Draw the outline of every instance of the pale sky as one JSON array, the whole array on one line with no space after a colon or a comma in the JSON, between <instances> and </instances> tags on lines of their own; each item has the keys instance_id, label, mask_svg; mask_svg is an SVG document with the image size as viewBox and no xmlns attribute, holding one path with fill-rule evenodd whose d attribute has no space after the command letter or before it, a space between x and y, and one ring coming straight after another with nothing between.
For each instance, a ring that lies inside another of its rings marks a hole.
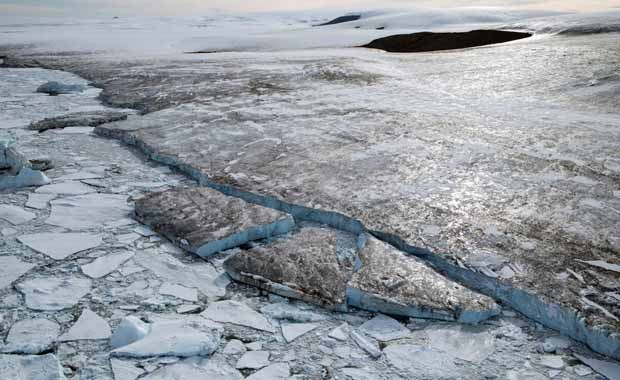
<instances>
[{"instance_id":1,"label":"pale sky","mask_svg":"<svg viewBox=\"0 0 620 380\"><path fill-rule=\"evenodd\" d=\"M439 8L447 8L463 6L491 6L560 11L573 11L580 12L614 10L620 9L620 0L468 0L420 0L416 1L402 0L379 1L375 0L188 0L0 0L0 15L7 16L13 15L26 16L68 16L91 15L95 16L120 15L198 15L207 13L209 10L218 9L226 11L254 12L275 11L291 11L325 9L339 9L351 11L357 11L390 6L398 6L402 7L413 6Z\"/></svg>"}]
</instances>

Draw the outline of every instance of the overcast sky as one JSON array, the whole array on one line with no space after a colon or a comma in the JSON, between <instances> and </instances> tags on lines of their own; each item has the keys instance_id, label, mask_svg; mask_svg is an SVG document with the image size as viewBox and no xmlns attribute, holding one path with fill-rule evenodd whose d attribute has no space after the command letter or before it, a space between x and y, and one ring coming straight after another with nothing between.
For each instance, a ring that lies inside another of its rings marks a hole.
<instances>
[{"instance_id":1,"label":"overcast sky","mask_svg":"<svg viewBox=\"0 0 620 380\"><path fill-rule=\"evenodd\" d=\"M405 7L412 5L424 7L490 6L502 6L516 8L539 9L563 11L601 11L620 8L620 0L459 0L420 0L416 1L400 0L381 1L373 0L0 0L0 14L4 16L14 15L29 16L36 16L117 15L197 15L215 9L246 12L267 11L284 11L307 10L326 8L348 10L352 11L393 6Z\"/></svg>"}]
</instances>

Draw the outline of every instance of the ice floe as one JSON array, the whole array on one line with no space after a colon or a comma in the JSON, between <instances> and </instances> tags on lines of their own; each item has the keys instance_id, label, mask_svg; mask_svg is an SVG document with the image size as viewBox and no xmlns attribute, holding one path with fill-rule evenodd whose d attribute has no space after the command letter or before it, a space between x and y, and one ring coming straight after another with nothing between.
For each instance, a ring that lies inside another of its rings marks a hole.
<instances>
[{"instance_id":1,"label":"ice floe","mask_svg":"<svg viewBox=\"0 0 620 380\"><path fill-rule=\"evenodd\" d=\"M124 263L134 256L134 252L130 251L117 251L98 258L92 262L81 267L83 273L92 278L101 278L115 271Z\"/></svg>"},{"instance_id":2,"label":"ice floe","mask_svg":"<svg viewBox=\"0 0 620 380\"><path fill-rule=\"evenodd\" d=\"M201 315L206 318L216 322L229 323L249 327L255 329L273 333L275 330L269 321L261 314L255 311L248 306L238 301L226 300L215 302L210 304Z\"/></svg>"},{"instance_id":3,"label":"ice floe","mask_svg":"<svg viewBox=\"0 0 620 380\"><path fill-rule=\"evenodd\" d=\"M60 332L60 326L55 322L47 319L39 318L18 321L12 325L10 330L6 339L6 344L2 348L2 352L18 354L38 354L43 352L49 350L58 337Z\"/></svg>"},{"instance_id":4,"label":"ice floe","mask_svg":"<svg viewBox=\"0 0 620 380\"><path fill-rule=\"evenodd\" d=\"M107 321L94 312L88 309L84 309L78 319L65 334L64 334L58 339L61 341L92 340L108 339L111 335L111 330Z\"/></svg>"},{"instance_id":5,"label":"ice floe","mask_svg":"<svg viewBox=\"0 0 620 380\"><path fill-rule=\"evenodd\" d=\"M102 236L97 234L79 233L39 233L19 236L17 240L36 251L56 260L62 260L73 254L97 247L102 243Z\"/></svg>"},{"instance_id":6,"label":"ice floe","mask_svg":"<svg viewBox=\"0 0 620 380\"><path fill-rule=\"evenodd\" d=\"M90 292L92 284L91 280L82 278L63 276L55 276L53 277L39 277L22 282L17 284L16 287L25 297L26 306L31 309L36 310L51 311L60 310L71 307L78 303L80 299Z\"/></svg>"},{"instance_id":7,"label":"ice floe","mask_svg":"<svg viewBox=\"0 0 620 380\"><path fill-rule=\"evenodd\" d=\"M203 356L208 356L216 350L220 341L221 332L206 322L202 322L195 320L172 320L168 321L160 321L151 324L148 334L142 339L136 341L128 345L120 347L110 353L115 356L141 358L157 356L175 356L180 357Z\"/></svg>"}]
</instances>

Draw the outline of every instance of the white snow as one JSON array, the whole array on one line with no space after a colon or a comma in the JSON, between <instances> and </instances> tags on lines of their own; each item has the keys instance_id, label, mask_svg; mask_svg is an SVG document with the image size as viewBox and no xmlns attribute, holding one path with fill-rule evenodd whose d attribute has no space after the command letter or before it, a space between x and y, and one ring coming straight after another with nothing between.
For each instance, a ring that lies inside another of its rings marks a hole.
<instances>
[{"instance_id":1,"label":"white snow","mask_svg":"<svg viewBox=\"0 0 620 380\"><path fill-rule=\"evenodd\" d=\"M110 345L113 349L125 346L145 338L150 329L149 325L138 318L134 316L128 316L123 318L114 333L110 338Z\"/></svg>"},{"instance_id":2,"label":"white snow","mask_svg":"<svg viewBox=\"0 0 620 380\"><path fill-rule=\"evenodd\" d=\"M103 225L103 224L125 218L131 212L131 208L127 204L127 196L114 194L89 194L55 200L51 201L51 212L49 217L46 221L47 224L63 227L74 230L86 229Z\"/></svg>"},{"instance_id":3,"label":"white snow","mask_svg":"<svg viewBox=\"0 0 620 380\"><path fill-rule=\"evenodd\" d=\"M405 338L411 333L410 330L394 319L379 313L375 318L374 318L366 322L359 327L359 330L367 335L372 337L380 341L387 341Z\"/></svg>"},{"instance_id":4,"label":"white snow","mask_svg":"<svg viewBox=\"0 0 620 380\"><path fill-rule=\"evenodd\" d=\"M58 339L61 341L91 340L108 339L111 335L111 330L107 321L89 309L84 309L75 324L64 334Z\"/></svg>"},{"instance_id":5,"label":"white snow","mask_svg":"<svg viewBox=\"0 0 620 380\"><path fill-rule=\"evenodd\" d=\"M83 273L92 278L101 278L113 272L124 263L133 257L135 253L130 251L117 251L98 258L92 262L81 267Z\"/></svg>"},{"instance_id":6,"label":"white snow","mask_svg":"<svg viewBox=\"0 0 620 380\"><path fill-rule=\"evenodd\" d=\"M29 263L21 261L17 256L0 256L0 290L4 289L10 285L20 277L26 273L36 265Z\"/></svg>"},{"instance_id":7,"label":"white snow","mask_svg":"<svg viewBox=\"0 0 620 380\"><path fill-rule=\"evenodd\" d=\"M193 302L198 302L198 291L194 288L190 288L180 285L167 282L161 286L159 292L163 295L167 295L171 296L188 301Z\"/></svg>"},{"instance_id":8,"label":"white snow","mask_svg":"<svg viewBox=\"0 0 620 380\"><path fill-rule=\"evenodd\" d=\"M289 323L287 324L282 324L281 327L283 336L287 343L290 343L299 337L317 328L318 326L317 324L307 323Z\"/></svg>"},{"instance_id":9,"label":"white snow","mask_svg":"<svg viewBox=\"0 0 620 380\"><path fill-rule=\"evenodd\" d=\"M145 337L131 344L116 349L112 351L112 355L123 357L133 357L137 358L159 356L175 356L180 357L203 356L208 356L216 350L219 344L220 338L220 331L211 327L207 322L202 323L196 320L172 320L166 321L156 322L150 325L150 330Z\"/></svg>"},{"instance_id":10,"label":"white snow","mask_svg":"<svg viewBox=\"0 0 620 380\"><path fill-rule=\"evenodd\" d=\"M56 194L50 194L30 193L28 196L28 200L25 206L29 208L42 210L47 208L50 201L56 197Z\"/></svg>"},{"instance_id":11,"label":"white snow","mask_svg":"<svg viewBox=\"0 0 620 380\"><path fill-rule=\"evenodd\" d=\"M2 204L0 207L0 218L5 220L13 225L17 225L26 223L36 218L36 214L25 210L17 206L11 205L6 205Z\"/></svg>"},{"instance_id":12,"label":"white snow","mask_svg":"<svg viewBox=\"0 0 620 380\"><path fill-rule=\"evenodd\" d=\"M243 354L236 364L236 369L259 369L269 365L269 359L270 353L267 351L250 351Z\"/></svg>"},{"instance_id":13,"label":"white snow","mask_svg":"<svg viewBox=\"0 0 620 380\"><path fill-rule=\"evenodd\" d=\"M16 284L16 288L25 296L26 307L35 310L50 310L48 311L60 310L71 307L78 303L80 299L90 292L92 284L91 280L73 277L60 276L54 277L40 277Z\"/></svg>"},{"instance_id":14,"label":"white snow","mask_svg":"<svg viewBox=\"0 0 620 380\"><path fill-rule=\"evenodd\" d=\"M16 238L21 242L34 250L52 258L56 260L62 260L73 254L97 247L102 243L102 235L83 233L38 233L36 234L23 235Z\"/></svg>"},{"instance_id":15,"label":"white snow","mask_svg":"<svg viewBox=\"0 0 620 380\"><path fill-rule=\"evenodd\" d=\"M273 333L275 330L268 320L261 314L255 311L246 305L237 301L226 300L209 304L207 308L201 315L206 318L218 322L235 324Z\"/></svg>"},{"instance_id":16,"label":"white snow","mask_svg":"<svg viewBox=\"0 0 620 380\"><path fill-rule=\"evenodd\" d=\"M6 345L2 348L2 352L8 353L31 354L38 354L49 349L60 333L60 326L55 322L41 318L17 321L11 328L6 339Z\"/></svg>"}]
</instances>

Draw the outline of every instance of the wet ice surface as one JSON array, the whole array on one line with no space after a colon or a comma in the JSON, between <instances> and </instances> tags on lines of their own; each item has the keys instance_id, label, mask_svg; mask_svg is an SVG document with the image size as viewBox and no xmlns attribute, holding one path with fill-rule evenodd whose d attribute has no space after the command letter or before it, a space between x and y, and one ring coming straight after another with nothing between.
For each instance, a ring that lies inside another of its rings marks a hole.
<instances>
[{"instance_id":1,"label":"wet ice surface","mask_svg":"<svg viewBox=\"0 0 620 380\"><path fill-rule=\"evenodd\" d=\"M319 379L329 377L341 379L408 379L423 373L428 379L549 378L553 369L545 366L545 355L559 355L565 364L560 373L560 379L596 379L595 374L577 375L584 370L571 354L576 351L588 357L596 356L574 341L569 346L553 341L543 346L546 338L558 335L507 310L477 328L460 327L454 324L415 319L394 320L363 312L335 313L300 302L288 301L224 279L222 261L229 253L221 254L206 262L179 250L131 219L131 198L152 190L152 183L164 188L181 184L195 186L193 181L164 167L145 161L142 156L114 141L88 134L73 136L48 132L41 134L15 129L19 148L26 154L51 158L57 167L48 173L56 184L65 181L93 181L82 173L99 173L94 193L84 195L104 197L108 194L128 200L128 204L116 201L106 210L88 209L92 218L104 217L101 222L91 223L85 218L66 226L47 223L55 205L46 203L36 208L25 208L36 192L30 189L2 193L1 204L14 206L35 214L36 218L16 225L0 220L0 229L14 229L0 244L0 253L5 265L16 269L0 273L7 286L1 289L1 325L8 347L12 346L21 323L35 323L32 332L50 323L60 325L59 334L49 333L31 339L30 347L37 351L52 339L50 354L34 359L24 356L0 355L0 367L22 374L42 368L48 379L60 379L54 363L58 360L67 378L133 379L148 371L147 379L167 379L174 375L184 378L206 378L215 374L227 374L227 378L274 379ZM107 326L114 332L123 318L130 315L138 316L153 326L173 326L165 329L150 329L151 337L141 345L127 346L110 357ZM62 245L52 238L40 253L19 242L19 237L46 233L61 234L74 233L102 236L102 241L87 248ZM181 314L176 311L188 301L161 292L169 283L191 287L199 291L196 314ZM267 364L264 359L248 361L254 369L235 369L246 349L267 353ZM23 115L35 119L41 117L38 103L31 104L25 99ZM211 359L177 357L209 352L212 348L216 350ZM57 194L57 205L74 201L76 195ZM226 350L230 341L246 343L248 348L241 350ZM217 337L218 324L223 328L221 341L212 347ZM25 84L32 80L31 72L24 71ZM93 202L78 202L79 207L90 208ZM46 72L40 71L40 81L49 80ZM175 346L165 346L166 341L175 341ZM114 270L107 274L103 264ZM171 352L154 351L171 347ZM18 343L26 345L26 337Z\"/></svg>"}]
</instances>

